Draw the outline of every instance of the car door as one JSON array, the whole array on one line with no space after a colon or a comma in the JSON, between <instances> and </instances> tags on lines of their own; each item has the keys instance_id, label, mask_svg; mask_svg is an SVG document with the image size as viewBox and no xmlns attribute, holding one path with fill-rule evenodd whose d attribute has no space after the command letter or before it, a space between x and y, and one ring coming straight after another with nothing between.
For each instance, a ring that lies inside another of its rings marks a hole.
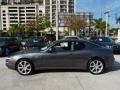
<instances>
[{"instance_id":1,"label":"car door","mask_svg":"<svg viewBox=\"0 0 120 90\"><path fill-rule=\"evenodd\" d=\"M49 68L47 67L52 68L68 68L72 67L72 62L70 62L71 58L72 58L71 53L72 55L71 46L71 42L65 42L67 41L63 42L59 42L53 46L51 47L52 51L53 52L49 52L45 53L44 57L43 55L43 60L42 67L44 67Z\"/></svg>"},{"instance_id":2,"label":"car door","mask_svg":"<svg viewBox=\"0 0 120 90\"><path fill-rule=\"evenodd\" d=\"M86 65L87 59L87 55L88 55L85 43L81 41L75 41L73 42L74 46L74 49L72 54L72 58L74 58L73 67L76 68L84 68L85 63Z\"/></svg>"}]
</instances>

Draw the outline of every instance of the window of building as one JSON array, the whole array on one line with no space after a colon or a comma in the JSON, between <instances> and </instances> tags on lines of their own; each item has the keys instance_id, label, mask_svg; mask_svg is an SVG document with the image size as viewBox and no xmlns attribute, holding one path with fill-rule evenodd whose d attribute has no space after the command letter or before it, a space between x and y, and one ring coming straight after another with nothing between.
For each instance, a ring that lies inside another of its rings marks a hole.
<instances>
[{"instance_id":1,"label":"window of building","mask_svg":"<svg viewBox=\"0 0 120 90\"><path fill-rule=\"evenodd\" d=\"M6 28L3 28L3 30L6 30Z\"/></svg>"},{"instance_id":2,"label":"window of building","mask_svg":"<svg viewBox=\"0 0 120 90\"><path fill-rule=\"evenodd\" d=\"M3 17L3 20L6 20L6 17Z\"/></svg>"},{"instance_id":3,"label":"window of building","mask_svg":"<svg viewBox=\"0 0 120 90\"><path fill-rule=\"evenodd\" d=\"M26 16L35 16L35 14L26 14Z\"/></svg>"},{"instance_id":4,"label":"window of building","mask_svg":"<svg viewBox=\"0 0 120 90\"><path fill-rule=\"evenodd\" d=\"M7 12L17 12L17 10L10 10Z\"/></svg>"},{"instance_id":5,"label":"window of building","mask_svg":"<svg viewBox=\"0 0 120 90\"><path fill-rule=\"evenodd\" d=\"M26 7L26 9L35 9L35 7Z\"/></svg>"},{"instance_id":6,"label":"window of building","mask_svg":"<svg viewBox=\"0 0 120 90\"><path fill-rule=\"evenodd\" d=\"M11 14L13 13L9 14L9 16L17 16L19 14Z\"/></svg>"},{"instance_id":7,"label":"window of building","mask_svg":"<svg viewBox=\"0 0 120 90\"><path fill-rule=\"evenodd\" d=\"M10 17L10 19L18 19L18 17Z\"/></svg>"},{"instance_id":8,"label":"window of building","mask_svg":"<svg viewBox=\"0 0 120 90\"><path fill-rule=\"evenodd\" d=\"M26 12L35 12L35 10L26 10Z\"/></svg>"},{"instance_id":9,"label":"window of building","mask_svg":"<svg viewBox=\"0 0 120 90\"><path fill-rule=\"evenodd\" d=\"M20 10L20 14L22 12L26 12L24 10Z\"/></svg>"},{"instance_id":10,"label":"window of building","mask_svg":"<svg viewBox=\"0 0 120 90\"><path fill-rule=\"evenodd\" d=\"M25 23L25 21L20 21L20 23Z\"/></svg>"},{"instance_id":11,"label":"window of building","mask_svg":"<svg viewBox=\"0 0 120 90\"><path fill-rule=\"evenodd\" d=\"M10 23L18 23L18 21L10 21Z\"/></svg>"},{"instance_id":12,"label":"window of building","mask_svg":"<svg viewBox=\"0 0 120 90\"><path fill-rule=\"evenodd\" d=\"M1 11L4 13L5 13L5 10Z\"/></svg>"},{"instance_id":13,"label":"window of building","mask_svg":"<svg viewBox=\"0 0 120 90\"><path fill-rule=\"evenodd\" d=\"M20 14L20 16L25 16L25 14Z\"/></svg>"},{"instance_id":14,"label":"window of building","mask_svg":"<svg viewBox=\"0 0 120 90\"><path fill-rule=\"evenodd\" d=\"M35 17L26 17L26 19L35 19Z\"/></svg>"},{"instance_id":15,"label":"window of building","mask_svg":"<svg viewBox=\"0 0 120 90\"><path fill-rule=\"evenodd\" d=\"M6 23L6 21L3 21L3 23Z\"/></svg>"},{"instance_id":16,"label":"window of building","mask_svg":"<svg viewBox=\"0 0 120 90\"><path fill-rule=\"evenodd\" d=\"M25 7L19 7L19 9L25 9Z\"/></svg>"},{"instance_id":17,"label":"window of building","mask_svg":"<svg viewBox=\"0 0 120 90\"><path fill-rule=\"evenodd\" d=\"M17 7L8 7L8 9L17 9Z\"/></svg>"},{"instance_id":18,"label":"window of building","mask_svg":"<svg viewBox=\"0 0 120 90\"><path fill-rule=\"evenodd\" d=\"M6 27L6 24L3 24L4 27Z\"/></svg>"},{"instance_id":19,"label":"window of building","mask_svg":"<svg viewBox=\"0 0 120 90\"><path fill-rule=\"evenodd\" d=\"M3 16L6 16L6 14L3 14Z\"/></svg>"},{"instance_id":20,"label":"window of building","mask_svg":"<svg viewBox=\"0 0 120 90\"><path fill-rule=\"evenodd\" d=\"M20 17L20 19L25 19L25 17Z\"/></svg>"}]
</instances>

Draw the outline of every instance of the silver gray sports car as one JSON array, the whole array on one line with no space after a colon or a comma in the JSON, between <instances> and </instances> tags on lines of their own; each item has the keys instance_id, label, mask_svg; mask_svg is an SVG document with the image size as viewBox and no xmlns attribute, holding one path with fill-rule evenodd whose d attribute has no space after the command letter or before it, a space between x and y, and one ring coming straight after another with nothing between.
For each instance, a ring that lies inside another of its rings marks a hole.
<instances>
[{"instance_id":1,"label":"silver gray sports car","mask_svg":"<svg viewBox=\"0 0 120 90\"><path fill-rule=\"evenodd\" d=\"M45 47L40 50L41 49L33 49L23 50L16 53L10 56L6 59L6 64L8 68L17 70L19 74L24 75L28 75L32 73L33 73L34 70L53 69L85 69L92 73L93 74L101 74L105 69L106 68L113 65L114 63L114 58L112 50L105 48L104 48L100 46L87 41L81 40L59 40L61 41L56 41L52 43L52 44Z\"/></svg>"}]
</instances>

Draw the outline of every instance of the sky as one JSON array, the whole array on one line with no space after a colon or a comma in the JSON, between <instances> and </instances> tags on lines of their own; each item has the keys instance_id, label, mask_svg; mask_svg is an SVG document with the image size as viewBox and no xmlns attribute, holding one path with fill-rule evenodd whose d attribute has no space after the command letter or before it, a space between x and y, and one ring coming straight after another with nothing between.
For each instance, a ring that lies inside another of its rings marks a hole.
<instances>
[{"instance_id":1,"label":"sky","mask_svg":"<svg viewBox=\"0 0 120 90\"><path fill-rule=\"evenodd\" d=\"M104 13L106 9L106 6L110 11L109 24L110 22L111 27L117 27L115 17L116 19L116 15L119 16L120 16L120 0L76 0L76 8L77 10L75 11L80 12L92 12L94 14L94 18L103 18L105 21L105 15Z\"/></svg>"}]
</instances>

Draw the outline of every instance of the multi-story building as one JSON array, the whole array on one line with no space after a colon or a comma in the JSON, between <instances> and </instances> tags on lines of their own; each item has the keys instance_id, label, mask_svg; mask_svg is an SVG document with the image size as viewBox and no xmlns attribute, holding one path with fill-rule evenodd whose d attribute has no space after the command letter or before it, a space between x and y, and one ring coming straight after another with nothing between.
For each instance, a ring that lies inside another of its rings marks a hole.
<instances>
[{"instance_id":1,"label":"multi-story building","mask_svg":"<svg viewBox=\"0 0 120 90\"><path fill-rule=\"evenodd\" d=\"M76 0L3 0L9 3L11 5L2 5L1 8L1 24L2 30L8 30L11 25L16 24L25 24L31 20L36 19L37 16L40 15L38 16L46 15L49 19L52 24L54 30L56 30L56 28L54 28L56 25L56 9L58 13L58 26L62 28L58 28L61 30L63 30L62 26L63 27L65 27L64 22L64 18L68 16L77 15L79 17L87 18L86 19L88 24L88 28L90 26L92 18L93 18L93 14L89 12L85 12L75 13L75 4ZM40 3L41 1L41 5Z\"/></svg>"},{"instance_id":2,"label":"multi-story building","mask_svg":"<svg viewBox=\"0 0 120 90\"><path fill-rule=\"evenodd\" d=\"M13 4L21 3L20 2L20 0L2 0L2 5Z\"/></svg>"},{"instance_id":3,"label":"multi-story building","mask_svg":"<svg viewBox=\"0 0 120 90\"><path fill-rule=\"evenodd\" d=\"M65 13L63 12L74 13L75 11L75 1L77 0L44 0L45 12L46 14L49 18L53 26L57 25L56 24L56 7L57 5L58 13Z\"/></svg>"},{"instance_id":4,"label":"multi-story building","mask_svg":"<svg viewBox=\"0 0 120 90\"><path fill-rule=\"evenodd\" d=\"M32 5L5 5L1 6L1 24L2 30L8 30L11 25L16 24L25 24L31 20L35 19L36 21L36 16L39 16L37 15L41 16L46 13L45 12L44 6L40 6L36 4Z\"/></svg>"},{"instance_id":5,"label":"multi-story building","mask_svg":"<svg viewBox=\"0 0 120 90\"><path fill-rule=\"evenodd\" d=\"M20 4L32 4L37 3L41 5L42 3L43 5L43 0L20 0Z\"/></svg>"},{"instance_id":6,"label":"multi-story building","mask_svg":"<svg viewBox=\"0 0 120 90\"><path fill-rule=\"evenodd\" d=\"M55 25L56 27L56 9L58 12L59 13L64 13L68 12L69 13L74 13L75 9L75 0L2 0L7 3L9 4L7 5L2 5L1 8L1 17L2 25L2 29L8 29L11 24L20 23L26 23L28 18L28 17L32 17L31 18L37 14L36 9L37 8L36 5L40 8L38 9L42 11L40 13L44 14L48 17L51 22L54 28ZM57 8L56 7L57 5Z\"/></svg>"}]
</instances>

